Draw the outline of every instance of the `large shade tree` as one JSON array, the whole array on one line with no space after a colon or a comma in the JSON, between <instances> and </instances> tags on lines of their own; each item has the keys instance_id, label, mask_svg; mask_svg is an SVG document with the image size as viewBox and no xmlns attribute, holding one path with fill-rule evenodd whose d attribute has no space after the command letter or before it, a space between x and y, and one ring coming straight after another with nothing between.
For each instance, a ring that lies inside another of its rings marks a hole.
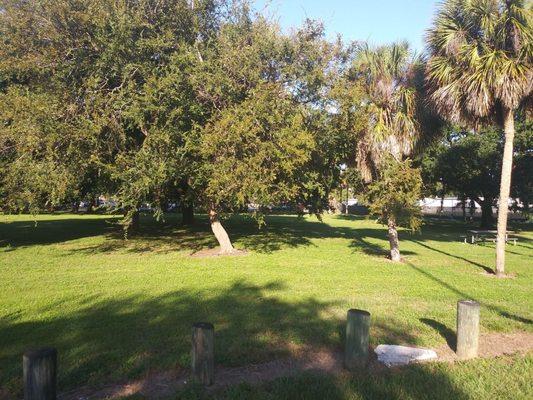
<instances>
[{"instance_id":1,"label":"large shade tree","mask_svg":"<svg viewBox=\"0 0 533 400\"><path fill-rule=\"evenodd\" d=\"M432 99L438 111L453 121L477 126L485 123L496 122L503 128L505 135L500 186L496 259L496 275L503 275L505 266L505 241L513 159L513 145L515 130L515 117L521 107L530 108L533 76L532 64L533 58L533 13L523 0L446 0L442 5L427 36L427 42L430 55L427 66L427 82Z\"/></svg>"},{"instance_id":2,"label":"large shade tree","mask_svg":"<svg viewBox=\"0 0 533 400\"><path fill-rule=\"evenodd\" d=\"M192 77L193 85L199 101L209 113L207 124L198 127L200 141L190 145L198 150L197 157L200 163L197 176L191 182L194 191L198 193L197 200L208 211L213 232L219 243L221 253L227 254L235 251L229 237L222 224L221 216L244 208L250 203L266 206L316 197L327 197L328 179L322 179L328 172L326 166L335 165L335 160L320 158L323 153L316 145L324 136L320 97L327 80L326 68L337 53L323 39L323 27L309 22L291 36L282 35L278 26L261 17L252 18L244 9L237 17L223 26L216 38L216 44L205 53Z\"/></svg>"},{"instance_id":3,"label":"large shade tree","mask_svg":"<svg viewBox=\"0 0 533 400\"><path fill-rule=\"evenodd\" d=\"M214 16L215 2L210 0L197 0L194 7L186 0L122 0L111 2L101 0L57 1L36 0L31 2L16 0L1 0L0 6L0 88L4 87L6 101L2 102L0 113L5 117L12 114L17 103L13 99L27 92L33 99L42 98L43 115L52 117L46 125L36 118L31 127L52 144L45 147L34 142L33 154L22 146L12 146L2 154L5 161L19 160L15 152L26 152L22 160L50 160L64 170L74 170L76 179L60 180L69 186L69 190L55 191L54 204L67 200L67 196L112 195L127 213L126 222L133 220L139 201L161 198L162 187L174 186L187 170L188 160L181 156L180 150L191 125L200 113L194 106L194 98L182 76L200 38L206 41L218 25L218 15ZM5 119L0 132L2 139L7 138L20 124L15 118ZM35 174L33 169L19 168L20 179L33 182ZM64 156L65 151L58 155L58 150L65 149L77 157ZM54 127L69 122L69 130ZM9 185L5 185L5 196L10 194ZM42 203L51 202L42 195ZM34 210L40 204L34 201Z\"/></svg>"},{"instance_id":4,"label":"large shade tree","mask_svg":"<svg viewBox=\"0 0 533 400\"><path fill-rule=\"evenodd\" d=\"M329 145L327 154L314 145L317 141L328 142L322 97L328 77L334 76L335 46L323 40L323 26L310 22L292 35L284 35L276 24L251 12L247 1L183 0L119 0L111 3L103 0L55 1L3 0L0 4L0 116L0 163L10 171L17 171L17 181L2 172L2 196L23 207L31 202L33 211L48 203L61 204L75 196L105 194L116 200L125 212L124 224L128 232L138 220L138 210L141 203L150 202L160 216L167 201L180 201L190 211L194 203L209 211L213 230L223 253L231 253L233 248L219 216L241 209L249 202L265 205L325 195L331 183L328 167L337 165L335 145ZM58 189L46 184L46 178L55 174L60 176L52 181L61 185ZM27 189L26 201L17 194L17 188L14 181ZM24 108L40 107L33 115Z\"/></svg>"}]
</instances>

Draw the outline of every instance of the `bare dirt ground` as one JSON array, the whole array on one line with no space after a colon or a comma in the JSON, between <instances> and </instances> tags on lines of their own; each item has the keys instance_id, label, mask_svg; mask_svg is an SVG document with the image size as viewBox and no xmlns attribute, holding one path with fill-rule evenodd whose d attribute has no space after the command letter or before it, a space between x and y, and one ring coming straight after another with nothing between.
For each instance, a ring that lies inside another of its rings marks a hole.
<instances>
[{"instance_id":1,"label":"bare dirt ground","mask_svg":"<svg viewBox=\"0 0 533 400\"><path fill-rule=\"evenodd\" d=\"M343 368L342 351L321 348L307 348L297 352L295 357L254 365L236 368L217 368L215 374L215 384L208 389L214 391L242 383L254 385L274 380L278 378L291 376L307 371L311 371L327 374L347 374ZM83 388L60 395L58 400L111 400L133 395L139 395L147 399L157 399L169 396L185 386L190 381L187 373L183 371L167 371L150 374L139 380L111 385L99 388ZM497 333L485 334L480 337L479 350L479 357L487 358L533 351L533 333L518 332L507 334ZM448 344L435 349L439 357L435 362L453 362L457 360L453 349ZM372 372L379 373L387 368L378 362L374 357L369 365Z\"/></svg>"},{"instance_id":2,"label":"bare dirt ground","mask_svg":"<svg viewBox=\"0 0 533 400\"><path fill-rule=\"evenodd\" d=\"M484 334L480 337L478 353L480 358L490 358L505 355L509 355L517 353L526 353L533 350L533 333L521 332L507 334L497 333ZM444 345L436 349L435 349L439 357L437 361L445 361L452 362L458 360L454 351L449 345Z\"/></svg>"},{"instance_id":3,"label":"bare dirt ground","mask_svg":"<svg viewBox=\"0 0 533 400\"><path fill-rule=\"evenodd\" d=\"M200 250L195 252L190 255L192 257L202 258L221 257L233 257L244 256L248 254L247 250L243 250L235 249L232 253L228 254L224 254L220 253L220 249L217 247L218 248L213 248Z\"/></svg>"}]
</instances>

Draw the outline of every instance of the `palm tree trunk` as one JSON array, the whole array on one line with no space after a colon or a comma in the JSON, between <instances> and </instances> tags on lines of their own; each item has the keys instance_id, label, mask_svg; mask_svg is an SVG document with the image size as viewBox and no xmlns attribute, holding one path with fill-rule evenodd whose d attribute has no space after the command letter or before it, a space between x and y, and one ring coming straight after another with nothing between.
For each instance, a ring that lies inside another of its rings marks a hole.
<instances>
[{"instance_id":1,"label":"palm tree trunk","mask_svg":"<svg viewBox=\"0 0 533 400\"><path fill-rule=\"evenodd\" d=\"M513 144L515 131L514 122L514 114L512 110L506 109L504 112L504 125L505 141L502 165L499 202L498 209L497 241L496 246L496 276L503 276L505 271L505 251L508 213L508 201L510 193L513 158Z\"/></svg>"},{"instance_id":2,"label":"palm tree trunk","mask_svg":"<svg viewBox=\"0 0 533 400\"><path fill-rule=\"evenodd\" d=\"M212 208L209 213L211 228L219 244L220 248L220 254L232 254L235 250L228 235L226 231L220 222L217 212Z\"/></svg>"},{"instance_id":3,"label":"palm tree trunk","mask_svg":"<svg viewBox=\"0 0 533 400\"><path fill-rule=\"evenodd\" d=\"M397 262L401 261L401 257L400 252L398 235L396 223L394 218L390 217L388 219L388 235L390 247L390 256L391 260Z\"/></svg>"}]
</instances>

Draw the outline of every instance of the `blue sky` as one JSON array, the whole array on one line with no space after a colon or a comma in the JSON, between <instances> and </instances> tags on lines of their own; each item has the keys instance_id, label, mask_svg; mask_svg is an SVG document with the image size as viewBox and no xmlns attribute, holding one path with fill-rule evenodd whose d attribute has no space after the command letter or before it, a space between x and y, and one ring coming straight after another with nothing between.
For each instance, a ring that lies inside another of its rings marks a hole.
<instances>
[{"instance_id":1,"label":"blue sky","mask_svg":"<svg viewBox=\"0 0 533 400\"><path fill-rule=\"evenodd\" d=\"M320 19L324 22L327 29L328 37L333 38L337 33L341 33L345 40L367 40L375 44L387 43L400 39L406 39L412 44L413 48L419 51L423 50L423 36L425 31L430 25L438 3L438 0L253 0L257 10L265 10L267 14L275 16L286 30L299 25L305 18Z\"/></svg>"}]
</instances>

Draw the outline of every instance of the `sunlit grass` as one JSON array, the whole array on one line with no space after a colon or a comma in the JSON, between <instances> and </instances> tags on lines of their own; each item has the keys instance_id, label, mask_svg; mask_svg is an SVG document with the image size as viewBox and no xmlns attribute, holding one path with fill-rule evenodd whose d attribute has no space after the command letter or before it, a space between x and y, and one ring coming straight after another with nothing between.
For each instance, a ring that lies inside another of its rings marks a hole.
<instances>
[{"instance_id":1,"label":"sunlit grass","mask_svg":"<svg viewBox=\"0 0 533 400\"><path fill-rule=\"evenodd\" d=\"M194 321L207 320L216 324L216 363L231 366L263 361L290 354L295 345L341 346L345 310L354 307L370 310L373 320L371 343L405 343L432 347L446 344L445 337L426 322L431 319L451 330L455 330L455 309L457 300L469 297L482 303L482 332L532 330L532 231L523 231L517 246L508 246L507 270L516 278L502 280L487 276L485 270L494 267L494 245L464 245L459 237L469 228L463 224L444 221L425 225L420 234L401 233L401 246L405 259L403 264L390 263L384 256L387 246L384 228L368 219L325 216L323 224L312 217L301 219L290 216L269 217L265 228L259 230L253 221L238 216L226 224L237 248L245 248L250 252L243 257L196 258L189 255L200 248L216 246L204 219L191 231L180 228L175 216L168 216L164 223L153 222L147 215L143 219L143 232L124 241L114 216L54 215L36 217L37 225L31 216L0 216L0 385L14 392L20 391L21 353L29 347L51 345L58 348L60 355L60 385L63 390L84 384L99 384L141 375L149 371L188 366L190 327Z\"/></svg>"}]
</instances>

